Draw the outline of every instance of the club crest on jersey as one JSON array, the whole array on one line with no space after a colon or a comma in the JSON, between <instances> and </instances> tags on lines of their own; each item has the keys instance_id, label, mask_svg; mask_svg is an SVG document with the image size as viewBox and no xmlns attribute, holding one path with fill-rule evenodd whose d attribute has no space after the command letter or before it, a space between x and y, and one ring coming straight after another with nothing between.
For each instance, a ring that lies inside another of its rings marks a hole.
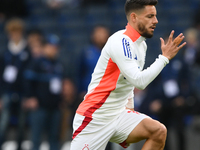
<instances>
[{"instance_id":1,"label":"club crest on jersey","mask_svg":"<svg viewBox=\"0 0 200 150\"><path fill-rule=\"evenodd\" d=\"M135 58L133 59L137 60L137 55L135 53Z\"/></svg>"},{"instance_id":2,"label":"club crest on jersey","mask_svg":"<svg viewBox=\"0 0 200 150\"><path fill-rule=\"evenodd\" d=\"M123 37L122 41L124 53L125 56L131 59L132 59L132 55L130 47L130 43L124 38Z\"/></svg>"},{"instance_id":3,"label":"club crest on jersey","mask_svg":"<svg viewBox=\"0 0 200 150\"><path fill-rule=\"evenodd\" d=\"M90 145L86 144L85 143L85 147L81 150L89 150L89 147L88 146Z\"/></svg>"}]
</instances>

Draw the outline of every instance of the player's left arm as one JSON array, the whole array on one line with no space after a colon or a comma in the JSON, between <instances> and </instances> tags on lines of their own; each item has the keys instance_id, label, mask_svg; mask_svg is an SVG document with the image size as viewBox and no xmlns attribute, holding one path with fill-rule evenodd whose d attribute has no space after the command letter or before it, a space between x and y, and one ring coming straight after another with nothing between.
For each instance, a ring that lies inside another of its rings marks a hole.
<instances>
[{"instance_id":1,"label":"player's left arm","mask_svg":"<svg viewBox=\"0 0 200 150\"><path fill-rule=\"evenodd\" d=\"M111 58L117 65L124 77L135 87L139 89L144 89L148 84L152 82L155 78L161 71L169 61L167 58L161 55L156 60L151 66L146 69L142 71L139 68L139 66L137 62L139 60L134 59L134 55L125 55L125 52L129 52L129 54L131 54L130 52L134 53L135 50L133 49L136 47L130 47L130 50L124 47L123 39L112 39L111 43L110 54ZM126 43L130 43L133 42L129 39L125 39L127 40Z\"/></svg>"}]
</instances>

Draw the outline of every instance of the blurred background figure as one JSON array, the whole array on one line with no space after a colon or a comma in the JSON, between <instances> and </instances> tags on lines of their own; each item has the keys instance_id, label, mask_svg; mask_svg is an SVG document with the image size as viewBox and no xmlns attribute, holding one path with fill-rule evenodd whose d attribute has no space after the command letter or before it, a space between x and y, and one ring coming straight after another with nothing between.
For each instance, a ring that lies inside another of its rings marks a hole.
<instances>
[{"instance_id":1,"label":"blurred background figure","mask_svg":"<svg viewBox=\"0 0 200 150\"><path fill-rule=\"evenodd\" d=\"M25 97L26 99L24 103L24 107L30 110L30 118L31 140L33 144L32 150L39 150L39 148L43 138L44 132L47 134L48 142L50 146L50 150L60 150L60 138L59 138L61 118L61 113L60 106L62 98L62 94L63 72L63 68L61 63L57 60L57 56L59 52L59 37L56 35L49 35L47 38L43 48L43 55L38 59L32 59L29 67L25 72Z\"/></svg>"},{"instance_id":2,"label":"blurred background figure","mask_svg":"<svg viewBox=\"0 0 200 150\"><path fill-rule=\"evenodd\" d=\"M41 57L43 53L44 37L44 36L41 30L36 28L32 28L34 29L30 29L27 33L27 40L28 44L31 54L31 55L33 59Z\"/></svg>"},{"instance_id":3,"label":"blurred background figure","mask_svg":"<svg viewBox=\"0 0 200 150\"><path fill-rule=\"evenodd\" d=\"M159 120L163 123L169 128L173 129L176 136L177 143L177 150L184 150L186 149L185 140L185 129L187 124L186 123L185 118L189 113L188 111L189 107L187 102L188 98L192 96L191 93L189 81L189 71L180 55L172 61L170 63L166 68L161 74L162 78L163 94L162 105L161 110L159 116ZM166 149L167 150L171 149L170 146L169 142L170 138L168 136L166 146L165 150Z\"/></svg>"},{"instance_id":4,"label":"blurred background figure","mask_svg":"<svg viewBox=\"0 0 200 150\"><path fill-rule=\"evenodd\" d=\"M200 92L199 94L200 89L199 82L198 84L200 77L199 69L200 71L200 54L199 33L197 29L192 27L187 29L184 32L185 36L185 39L187 43L187 45L183 50L181 54L182 57L185 65L184 67L187 68L188 72L186 73L188 74L187 79L188 79L191 92L191 100L190 104L192 104L195 106L192 110L192 114L195 114L199 112L198 103L200 103Z\"/></svg>"},{"instance_id":5,"label":"blurred background figure","mask_svg":"<svg viewBox=\"0 0 200 150\"><path fill-rule=\"evenodd\" d=\"M91 41L91 43L84 48L81 52L80 59L80 64L78 65L79 69L79 76L80 84L79 82L80 90L79 88L80 93L80 97L81 101L83 100L83 96L86 94L87 90L87 88L91 79L91 76L93 72L95 66L97 62L100 55L101 51L105 44L107 40L110 35L110 32L108 28L102 25L98 25L93 28L90 39Z\"/></svg>"},{"instance_id":6,"label":"blurred background figure","mask_svg":"<svg viewBox=\"0 0 200 150\"><path fill-rule=\"evenodd\" d=\"M26 66L27 66L24 70L26 70L28 66L34 59L39 59L43 54L44 38L42 32L38 29L33 29L29 30L26 36L28 49L29 49L30 55L28 63ZM21 106L20 116L19 121L19 131L18 131L20 135L19 134L18 141L17 150L21 150L22 148L22 143L25 139L27 136L26 132L28 128L27 129L28 123L28 116L29 112L25 106L24 108L24 104L26 104L26 100L24 103L24 90L23 90ZM24 85L24 82L20 84Z\"/></svg>"},{"instance_id":7,"label":"blurred background figure","mask_svg":"<svg viewBox=\"0 0 200 150\"><path fill-rule=\"evenodd\" d=\"M184 31L185 39L187 43L187 45L184 49L182 53L183 53L183 57L185 62L189 67L193 66L196 60L196 56L199 50L200 45L199 42L199 33L197 29L195 28L190 28Z\"/></svg>"},{"instance_id":8,"label":"blurred background figure","mask_svg":"<svg viewBox=\"0 0 200 150\"><path fill-rule=\"evenodd\" d=\"M200 33L199 27L195 28L190 28L186 29L185 34L186 40L188 44L187 45L185 48L185 51L183 52L183 56L186 64L189 69L190 76L189 77L192 91L194 96L190 98L190 104L193 104L193 106L191 110L190 111L192 116L191 127L194 135L192 136L197 137L200 135L200 93L200 87L199 83L200 79L200 46L199 41L200 41L199 37L200 37L199 33ZM194 144L195 146L199 146L198 142L195 141Z\"/></svg>"},{"instance_id":9,"label":"blurred background figure","mask_svg":"<svg viewBox=\"0 0 200 150\"><path fill-rule=\"evenodd\" d=\"M73 80L69 79L70 78L65 78L63 82L62 98L62 100L63 98L61 107L62 109L62 117L61 132L60 130L61 136L61 142L63 143L71 140L71 136L73 131L72 132L72 127L73 117L75 113L75 111L79 104L77 93L77 88L74 83Z\"/></svg>"},{"instance_id":10,"label":"blurred background figure","mask_svg":"<svg viewBox=\"0 0 200 150\"><path fill-rule=\"evenodd\" d=\"M29 61L30 55L24 35L25 26L24 22L21 19L15 18L8 21L5 26L5 30L7 34L8 40L7 46L5 50L3 50L0 60L1 61L0 66L0 85L1 83L0 89L1 97L0 102L1 106L0 127L0 149L1 147L3 142L4 142L7 131L10 122L10 120L12 124L19 125L20 127L20 121L19 121L22 114L21 111L21 100L23 93L23 85L22 87L23 79L23 72L27 65ZM18 133L18 137L17 141L20 140L21 134L22 133ZM10 117L13 118L17 118L15 119L10 119ZM20 145L20 143L17 144Z\"/></svg>"}]
</instances>

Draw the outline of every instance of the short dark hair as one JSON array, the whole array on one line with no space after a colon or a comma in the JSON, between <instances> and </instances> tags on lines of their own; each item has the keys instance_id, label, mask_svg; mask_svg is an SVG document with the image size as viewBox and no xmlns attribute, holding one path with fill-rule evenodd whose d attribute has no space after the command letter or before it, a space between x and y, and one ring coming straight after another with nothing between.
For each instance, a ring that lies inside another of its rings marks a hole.
<instances>
[{"instance_id":1,"label":"short dark hair","mask_svg":"<svg viewBox=\"0 0 200 150\"><path fill-rule=\"evenodd\" d=\"M126 0L125 7L125 12L126 16L133 10L137 10L142 9L147 5L154 5L155 6L158 2L158 0Z\"/></svg>"}]
</instances>

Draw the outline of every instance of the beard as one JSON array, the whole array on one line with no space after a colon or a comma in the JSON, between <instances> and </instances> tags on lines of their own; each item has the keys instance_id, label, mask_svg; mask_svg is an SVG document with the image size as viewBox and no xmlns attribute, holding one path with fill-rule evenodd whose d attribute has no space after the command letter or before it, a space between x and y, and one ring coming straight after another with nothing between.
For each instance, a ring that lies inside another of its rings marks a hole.
<instances>
[{"instance_id":1,"label":"beard","mask_svg":"<svg viewBox=\"0 0 200 150\"><path fill-rule=\"evenodd\" d=\"M146 37L144 38L149 38L153 37L153 32L148 32L148 31L144 24L140 23L138 23L138 28L140 32L141 36Z\"/></svg>"}]
</instances>

